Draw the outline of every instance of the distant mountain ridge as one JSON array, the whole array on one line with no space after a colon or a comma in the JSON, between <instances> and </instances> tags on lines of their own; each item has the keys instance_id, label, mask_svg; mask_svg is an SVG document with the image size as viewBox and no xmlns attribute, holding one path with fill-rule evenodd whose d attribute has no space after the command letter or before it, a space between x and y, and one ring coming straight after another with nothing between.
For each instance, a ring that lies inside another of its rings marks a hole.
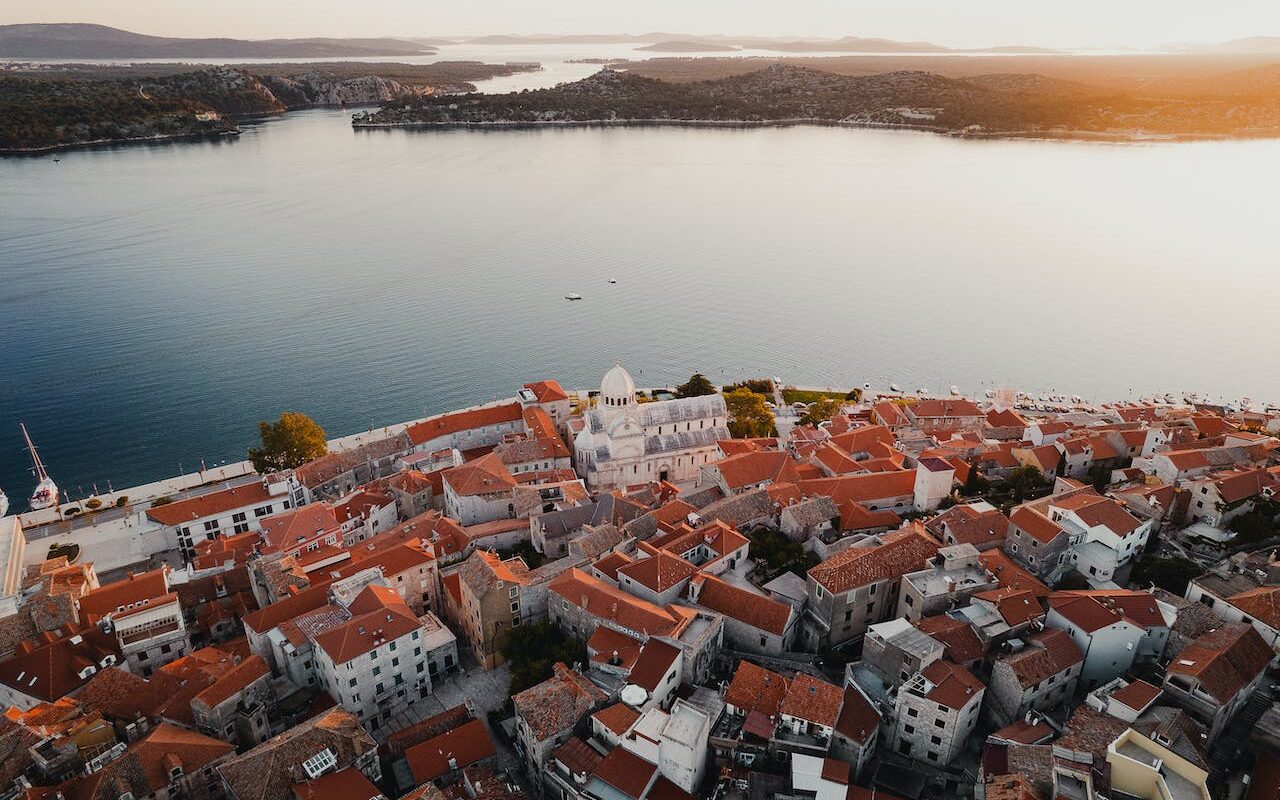
<instances>
[{"instance_id":1,"label":"distant mountain ridge","mask_svg":"<svg viewBox=\"0 0 1280 800\"><path fill-rule=\"evenodd\" d=\"M426 55L436 53L434 48L421 43L391 38L337 39L323 38L248 40L225 38L179 38L146 35L95 24L72 23L0 25L0 58L317 58Z\"/></svg>"}]
</instances>

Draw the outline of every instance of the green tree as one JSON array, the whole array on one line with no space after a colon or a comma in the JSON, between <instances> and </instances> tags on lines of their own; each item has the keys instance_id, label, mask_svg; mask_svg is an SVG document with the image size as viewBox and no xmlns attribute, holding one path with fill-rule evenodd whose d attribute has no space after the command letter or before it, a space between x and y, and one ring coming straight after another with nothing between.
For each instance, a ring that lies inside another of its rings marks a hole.
<instances>
[{"instance_id":1,"label":"green tree","mask_svg":"<svg viewBox=\"0 0 1280 800\"><path fill-rule=\"evenodd\" d=\"M764 397L745 389L738 389L724 395L729 415L728 429L734 438L743 438L766 437L776 435L776 430L773 415L765 405Z\"/></svg>"},{"instance_id":2,"label":"green tree","mask_svg":"<svg viewBox=\"0 0 1280 800\"><path fill-rule=\"evenodd\" d=\"M568 636L556 625L549 621L510 628L500 650L510 665L509 695L513 695L552 677L554 670L554 664L558 661L570 666L577 662L586 665L587 655L585 644L579 640Z\"/></svg>"},{"instance_id":3,"label":"green tree","mask_svg":"<svg viewBox=\"0 0 1280 800\"><path fill-rule=\"evenodd\" d=\"M968 463L968 469L965 482L961 491L963 496L968 497L972 497L983 494L990 490L991 486L990 481L985 478L980 472L978 468L976 459L971 459Z\"/></svg>"},{"instance_id":4,"label":"green tree","mask_svg":"<svg viewBox=\"0 0 1280 800\"><path fill-rule=\"evenodd\" d=\"M717 389L705 375L701 373L695 373L687 382L676 387L675 394L677 398L684 398L710 395L716 393Z\"/></svg>"},{"instance_id":5,"label":"green tree","mask_svg":"<svg viewBox=\"0 0 1280 800\"><path fill-rule=\"evenodd\" d=\"M817 425L833 418L840 411L841 403L833 398L821 398L810 405L808 409L798 422L802 425Z\"/></svg>"},{"instance_id":6,"label":"green tree","mask_svg":"<svg viewBox=\"0 0 1280 800\"><path fill-rule=\"evenodd\" d=\"M1001 484L1001 490L1011 494L1014 504L1021 504L1029 494L1048 487L1049 483L1038 468L1033 465L1024 465L1014 469Z\"/></svg>"},{"instance_id":7,"label":"green tree","mask_svg":"<svg viewBox=\"0 0 1280 800\"><path fill-rule=\"evenodd\" d=\"M327 454L326 431L307 415L299 412L283 412L276 423L260 422L261 447L249 449L248 456L257 472L265 473L294 468Z\"/></svg>"},{"instance_id":8,"label":"green tree","mask_svg":"<svg viewBox=\"0 0 1280 800\"><path fill-rule=\"evenodd\" d=\"M1143 589L1151 583L1179 596L1184 595L1190 580L1204 573L1204 569L1194 561L1180 556L1162 557L1150 555L1141 558L1135 566L1130 576L1130 583Z\"/></svg>"}]
</instances>

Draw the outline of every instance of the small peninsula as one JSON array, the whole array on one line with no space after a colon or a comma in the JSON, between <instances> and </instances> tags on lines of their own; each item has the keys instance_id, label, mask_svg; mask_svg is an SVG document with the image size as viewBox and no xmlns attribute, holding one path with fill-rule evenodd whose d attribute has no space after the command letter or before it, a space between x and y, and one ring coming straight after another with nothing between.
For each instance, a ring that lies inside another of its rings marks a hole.
<instances>
[{"instance_id":1,"label":"small peninsula","mask_svg":"<svg viewBox=\"0 0 1280 800\"><path fill-rule=\"evenodd\" d=\"M1204 93L1205 82L1187 84L1185 92L1195 92L1195 102L1178 94L1179 86L1162 86L1160 94L1126 91L1024 73L989 74L954 78L916 69L866 75L844 75L776 62L760 70L709 80L670 82L607 68L585 79L547 89L499 95L472 95L444 98L424 96L388 104L375 113L356 114L355 127L410 126L498 126L592 124L686 124L729 125L818 124L910 128L957 135L1118 140L1280 136L1280 94L1274 87L1277 67L1264 67L1263 73L1215 77L1218 86L1264 87L1253 91Z\"/></svg>"}]
</instances>

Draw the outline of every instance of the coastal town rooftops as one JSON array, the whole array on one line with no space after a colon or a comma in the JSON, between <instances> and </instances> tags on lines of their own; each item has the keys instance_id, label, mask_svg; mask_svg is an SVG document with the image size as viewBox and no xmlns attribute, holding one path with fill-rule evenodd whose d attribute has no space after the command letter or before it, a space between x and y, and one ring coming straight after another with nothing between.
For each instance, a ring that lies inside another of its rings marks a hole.
<instances>
[{"instance_id":1,"label":"coastal town rooftops","mask_svg":"<svg viewBox=\"0 0 1280 800\"><path fill-rule=\"evenodd\" d=\"M645 797L645 792L653 781L658 767L622 747L614 747L602 760L587 785L589 793L594 782L600 781L613 789L624 797L636 800Z\"/></svg>"},{"instance_id":2,"label":"coastal town rooftops","mask_svg":"<svg viewBox=\"0 0 1280 800\"><path fill-rule=\"evenodd\" d=\"M932 663L920 673L928 683L925 696L928 699L956 710L961 710L971 703L976 695L986 687L982 682L965 668L945 660L940 660Z\"/></svg>"},{"instance_id":3,"label":"coastal town rooftops","mask_svg":"<svg viewBox=\"0 0 1280 800\"><path fill-rule=\"evenodd\" d=\"M414 446L419 446L434 439L459 433L504 424L513 424L523 420L523 409L519 402L510 402L448 413L424 420L408 427L406 433Z\"/></svg>"},{"instance_id":4,"label":"coastal town rooftops","mask_svg":"<svg viewBox=\"0 0 1280 800\"><path fill-rule=\"evenodd\" d=\"M1155 598L1150 592L1130 590L1074 590L1055 592L1049 596L1050 608L1087 633L1092 633L1117 622L1123 621L1145 630L1155 627L1168 627L1171 621L1166 619Z\"/></svg>"},{"instance_id":5,"label":"coastal town rooftops","mask_svg":"<svg viewBox=\"0 0 1280 800\"><path fill-rule=\"evenodd\" d=\"M872 703L854 685L844 689L841 709L835 725L836 732L857 743L865 744L875 738L878 732L881 716Z\"/></svg>"},{"instance_id":6,"label":"coastal town rooftops","mask_svg":"<svg viewBox=\"0 0 1280 800\"><path fill-rule=\"evenodd\" d=\"M1263 586L1243 591L1226 598L1229 603L1253 618L1274 629L1280 629L1280 586Z\"/></svg>"},{"instance_id":7,"label":"coastal town rooftops","mask_svg":"<svg viewBox=\"0 0 1280 800\"><path fill-rule=\"evenodd\" d=\"M267 548L274 551L287 551L299 545L338 531L341 525L332 507L328 503L316 502L281 513L262 518L260 535Z\"/></svg>"},{"instance_id":8,"label":"coastal town rooftops","mask_svg":"<svg viewBox=\"0 0 1280 800\"><path fill-rule=\"evenodd\" d=\"M914 624L918 629L943 645L945 657L958 664L968 664L983 658L985 649L969 621L942 614L922 618Z\"/></svg>"},{"instance_id":9,"label":"coastal town rooftops","mask_svg":"<svg viewBox=\"0 0 1280 800\"><path fill-rule=\"evenodd\" d=\"M1000 659L1011 668L1015 677L1025 690L1084 661L1084 654L1065 631L1050 628L1031 636L1029 646Z\"/></svg>"},{"instance_id":10,"label":"coastal town rooftops","mask_svg":"<svg viewBox=\"0 0 1280 800\"><path fill-rule=\"evenodd\" d=\"M698 571L697 567L677 555L673 555L663 550L658 550L648 557L617 567L616 572L620 581L625 577L655 592L661 593L686 581Z\"/></svg>"},{"instance_id":11,"label":"coastal town rooftops","mask_svg":"<svg viewBox=\"0 0 1280 800\"><path fill-rule=\"evenodd\" d=\"M407 435L403 433L369 442L350 449L329 453L300 466L294 470L294 477L299 483L310 488L315 488L363 465L409 451L413 447Z\"/></svg>"},{"instance_id":12,"label":"coastal town rooftops","mask_svg":"<svg viewBox=\"0 0 1280 800\"><path fill-rule=\"evenodd\" d=\"M657 689L672 666L680 656L680 651L675 647L655 638L650 638L643 646L629 676L629 682L638 686L651 693Z\"/></svg>"},{"instance_id":13,"label":"coastal town rooftops","mask_svg":"<svg viewBox=\"0 0 1280 800\"><path fill-rule=\"evenodd\" d=\"M269 502L272 498L264 479L234 487L160 505L147 509L146 516L164 525L180 525L204 518L223 515L238 509L256 506Z\"/></svg>"},{"instance_id":14,"label":"coastal town rooftops","mask_svg":"<svg viewBox=\"0 0 1280 800\"><path fill-rule=\"evenodd\" d=\"M15 654L0 663L0 683L19 693L45 701L54 701L83 686L98 670L120 661L119 649L114 638L101 633L95 626L78 633L68 626L62 630L43 632L36 640L19 642Z\"/></svg>"},{"instance_id":15,"label":"coastal town rooftops","mask_svg":"<svg viewBox=\"0 0 1280 800\"><path fill-rule=\"evenodd\" d=\"M595 705L604 701L608 696L587 679L567 667L562 662L556 662L552 677L513 696L512 700L517 712L524 721L536 741L545 741L563 731L570 729Z\"/></svg>"},{"instance_id":16,"label":"coastal town rooftops","mask_svg":"<svg viewBox=\"0 0 1280 800\"><path fill-rule=\"evenodd\" d=\"M789 683L779 710L782 715L801 719L830 728L834 728L839 717L844 697L843 691L838 687L804 673L798 673Z\"/></svg>"},{"instance_id":17,"label":"coastal town rooftops","mask_svg":"<svg viewBox=\"0 0 1280 800\"><path fill-rule=\"evenodd\" d=\"M923 399L905 406L906 413L915 419L985 418L982 412L972 401L962 399Z\"/></svg>"},{"instance_id":18,"label":"coastal town rooftops","mask_svg":"<svg viewBox=\"0 0 1280 800\"><path fill-rule=\"evenodd\" d=\"M1005 623L1012 627L1016 627L1044 615L1044 610L1031 590L1010 587L976 593L973 598L992 604Z\"/></svg>"},{"instance_id":19,"label":"coastal town rooftops","mask_svg":"<svg viewBox=\"0 0 1280 800\"><path fill-rule=\"evenodd\" d=\"M712 575L704 573L694 577L690 587L690 596L697 604L754 627L778 636L784 635L793 614L793 607L788 604L726 582ZM696 590L696 598L692 597Z\"/></svg>"},{"instance_id":20,"label":"coastal town rooftops","mask_svg":"<svg viewBox=\"0 0 1280 800\"><path fill-rule=\"evenodd\" d=\"M104 617L137 605L139 603L169 594L169 568L165 566L145 573L131 573L128 578L104 585L81 596L78 602L81 621L87 623L95 623Z\"/></svg>"},{"instance_id":21,"label":"coastal town rooftops","mask_svg":"<svg viewBox=\"0 0 1280 800\"><path fill-rule=\"evenodd\" d=\"M787 693L787 681L783 676L743 659L738 664L724 696L726 704L732 706L740 713L757 712L771 718L778 714Z\"/></svg>"},{"instance_id":22,"label":"coastal town rooftops","mask_svg":"<svg viewBox=\"0 0 1280 800\"><path fill-rule=\"evenodd\" d=\"M443 476L444 480L458 496L477 496L508 492L518 484L498 455L490 453L474 460L446 471Z\"/></svg>"},{"instance_id":23,"label":"coastal town rooftops","mask_svg":"<svg viewBox=\"0 0 1280 800\"><path fill-rule=\"evenodd\" d=\"M347 768L318 778L294 785L293 792L297 800L379 800L383 797L380 791L357 768Z\"/></svg>"},{"instance_id":24,"label":"coastal town rooftops","mask_svg":"<svg viewBox=\"0 0 1280 800\"><path fill-rule=\"evenodd\" d=\"M333 708L283 732L220 765L217 770L234 797L244 800L289 800L294 785L310 778L302 764L327 748L333 754L340 769L350 765L357 759L376 749L376 743L354 715L339 708Z\"/></svg>"},{"instance_id":25,"label":"coastal town rooftops","mask_svg":"<svg viewBox=\"0 0 1280 800\"><path fill-rule=\"evenodd\" d=\"M793 482L798 479L795 462L788 453L777 451L754 451L726 457L714 463L725 483L731 491L764 482Z\"/></svg>"},{"instance_id":26,"label":"coastal town rooftops","mask_svg":"<svg viewBox=\"0 0 1280 800\"><path fill-rule=\"evenodd\" d=\"M1139 713L1144 711L1155 702L1162 692L1160 688L1144 681L1135 679L1131 681L1126 685L1110 693L1111 699Z\"/></svg>"},{"instance_id":27,"label":"coastal town rooftops","mask_svg":"<svg viewBox=\"0 0 1280 800\"><path fill-rule=\"evenodd\" d=\"M405 753L405 759L416 783L424 783L442 777L455 769L459 769L496 755L496 749L482 720L476 719L467 722L447 732L408 748Z\"/></svg>"},{"instance_id":28,"label":"coastal town rooftops","mask_svg":"<svg viewBox=\"0 0 1280 800\"><path fill-rule=\"evenodd\" d=\"M316 644L326 652L335 664L344 664L379 647L382 643L395 640L408 635L421 627L421 623L396 592L385 587L370 584L359 593L348 610L352 617L342 624L315 636Z\"/></svg>"},{"instance_id":29,"label":"coastal town rooftops","mask_svg":"<svg viewBox=\"0 0 1280 800\"><path fill-rule=\"evenodd\" d=\"M1263 671L1274 655L1269 647L1252 625L1241 623L1227 623L1217 629L1201 635L1184 648L1167 666L1167 676L1184 676L1196 680L1201 688L1221 704L1229 703L1243 687L1249 684Z\"/></svg>"},{"instance_id":30,"label":"coastal town rooftops","mask_svg":"<svg viewBox=\"0 0 1280 800\"><path fill-rule=\"evenodd\" d=\"M854 588L893 578L898 578L907 573L925 568L927 560L937 554L940 544L926 533L923 528L917 524L882 536L879 543L866 546L859 544L844 550L808 570L808 574L820 587L833 594L839 594Z\"/></svg>"},{"instance_id":31,"label":"coastal town rooftops","mask_svg":"<svg viewBox=\"0 0 1280 800\"><path fill-rule=\"evenodd\" d=\"M970 544L980 548L1003 539L1007 532L1009 521L1001 512L987 503L972 505L958 505L948 509L925 523L925 529L940 540L949 535L956 544Z\"/></svg>"},{"instance_id":32,"label":"coastal town rooftops","mask_svg":"<svg viewBox=\"0 0 1280 800\"><path fill-rule=\"evenodd\" d=\"M568 400L569 396L558 381L553 379L548 379L524 384L524 388L532 392L538 403L548 403Z\"/></svg>"}]
</instances>

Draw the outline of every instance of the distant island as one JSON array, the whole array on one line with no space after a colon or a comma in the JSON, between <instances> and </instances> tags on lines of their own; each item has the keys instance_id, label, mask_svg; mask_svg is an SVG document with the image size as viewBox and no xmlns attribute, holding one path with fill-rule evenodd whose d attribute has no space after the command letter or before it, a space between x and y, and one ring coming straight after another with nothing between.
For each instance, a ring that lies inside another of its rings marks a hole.
<instances>
[{"instance_id":1,"label":"distant island","mask_svg":"<svg viewBox=\"0 0 1280 800\"><path fill-rule=\"evenodd\" d=\"M1033 74L1009 73L952 78L916 69L869 75L844 75L781 63L742 74L678 83L607 69L583 80L546 89L501 95L471 95L441 99L427 96L387 105L377 112L357 115L352 122L357 127L407 126L468 127L586 124L711 124L718 125L819 124L910 128L957 135L1128 140L1139 138L1181 138L1280 135L1280 65L1189 81L1160 83L1152 93L1128 92Z\"/></svg>"},{"instance_id":2,"label":"distant island","mask_svg":"<svg viewBox=\"0 0 1280 800\"><path fill-rule=\"evenodd\" d=\"M683 53L710 52L734 52L740 49L732 45L692 40L675 40L660 42L635 48L640 51Z\"/></svg>"},{"instance_id":3,"label":"distant island","mask_svg":"<svg viewBox=\"0 0 1280 800\"><path fill-rule=\"evenodd\" d=\"M434 54L436 50L423 42L389 38L323 38L248 40L225 38L177 38L145 35L101 25L75 23L55 24L32 24L0 25L0 58L25 58L44 59L69 58L313 58L405 56Z\"/></svg>"},{"instance_id":4,"label":"distant island","mask_svg":"<svg viewBox=\"0 0 1280 800\"><path fill-rule=\"evenodd\" d=\"M6 112L0 119L0 153L19 153L93 144L206 136L227 136L239 133L237 119L312 107L377 104L404 98L475 91L472 81L537 69L538 65L492 65L475 62L442 62L426 65L355 62L253 64L195 69L190 64L149 64L111 67L85 64L11 64L0 70L0 105Z\"/></svg>"}]
</instances>

